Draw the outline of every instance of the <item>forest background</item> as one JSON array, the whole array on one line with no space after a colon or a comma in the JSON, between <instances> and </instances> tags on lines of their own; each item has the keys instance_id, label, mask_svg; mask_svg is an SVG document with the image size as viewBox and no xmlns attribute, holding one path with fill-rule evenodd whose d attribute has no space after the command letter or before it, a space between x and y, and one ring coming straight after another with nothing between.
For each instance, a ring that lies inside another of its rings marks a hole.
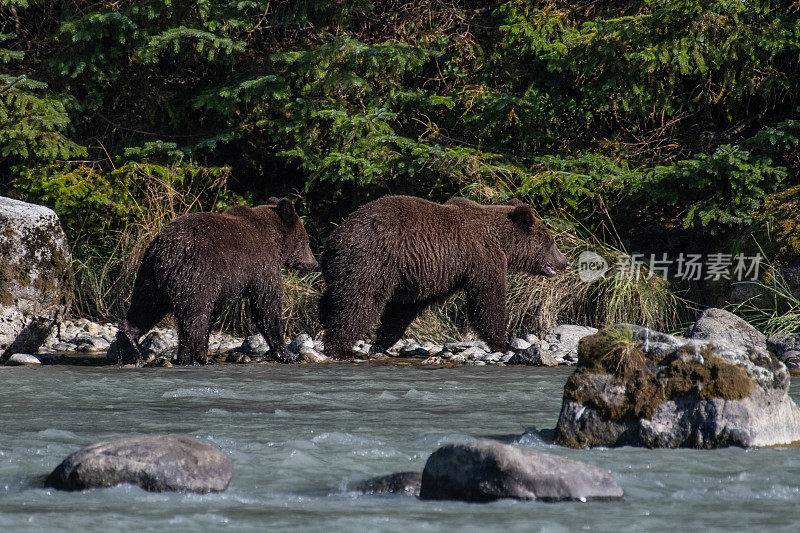
<instances>
[{"instance_id":1,"label":"forest background","mask_svg":"<svg viewBox=\"0 0 800 533\"><path fill-rule=\"evenodd\" d=\"M549 224L563 250L574 257L588 248L607 258L690 254L762 254L768 262L749 293L726 278L685 281L648 274L629 278L613 275L585 284L574 270L553 281L516 274L509 287L510 333L536 332L563 322L597 325L623 321L674 331L705 305L726 305L768 332L800 329L800 272L800 2L765 0L534 1L206 0L137 1L3 0L0 4L0 194L52 206L60 216L73 248L75 280L74 314L115 322L124 314L138 262L147 243L171 219L191 210L222 210L235 203L258 204L275 195L295 198L317 253L329 231L357 206L385 194L409 194L440 201L459 194L488 204L523 198ZM288 332L317 329L315 304L322 283L319 274L284 273ZM413 328L420 338L462 338L466 330L459 296L430 310ZM247 329L245 305L237 303L222 317L222 327Z\"/></svg>"}]
</instances>

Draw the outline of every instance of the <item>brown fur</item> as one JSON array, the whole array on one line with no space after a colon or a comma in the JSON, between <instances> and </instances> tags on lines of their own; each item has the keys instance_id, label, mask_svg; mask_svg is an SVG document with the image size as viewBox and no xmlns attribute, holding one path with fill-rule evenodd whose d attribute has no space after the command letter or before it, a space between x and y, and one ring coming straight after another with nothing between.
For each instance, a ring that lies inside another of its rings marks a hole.
<instances>
[{"instance_id":1,"label":"brown fur","mask_svg":"<svg viewBox=\"0 0 800 533\"><path fill-rule=\"evenodd\" d=\"M270 198L275 205L264 205L255 207L235 206L222 213L191 213L178 218L164 228L147 248L136 278L127 317L120 326L118 340L121 360L138 356L138 339L169 313L174 313L177 322L179 339L178 360L179 364L206 363L210 329L213 318L231 299L244 297L249 300L253 321L269 346L273 357L282 362L292 361L284 343L281 304L281 266L312 270L317 264L310 250L307 234L291 202L286 199Z\"/></svg>"},{"instance_id":2,"label":"brown fur","mask_svg":"<svg viewBox=\"0 0 800 533\"><path fill-rule=\"evenodd\" d=\"M505 350L506 311L505 307L506 279L508 271L520 271L551 276L567 267L568 262L557 248L549 231L522 202L504 206L485 206L464 198L453 198L444 205L409 196L387 196L364 205L348 217L332 234L326 243L322 259L322 268L327 288L320 301L320 317L325 328L327 353L338 358L348 357L354 342L380 317L375 349L386 349L397 341L417 314L428 306L460 289L466 290L469 316L476 330L493 350Z\"/></svg>"}]
</instances>

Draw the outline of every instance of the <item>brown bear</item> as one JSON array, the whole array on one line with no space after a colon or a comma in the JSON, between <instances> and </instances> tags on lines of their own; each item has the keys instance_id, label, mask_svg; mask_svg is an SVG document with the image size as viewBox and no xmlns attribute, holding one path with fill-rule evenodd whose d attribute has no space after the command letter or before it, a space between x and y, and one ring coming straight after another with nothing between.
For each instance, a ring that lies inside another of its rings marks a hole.
<instances>
[{"instance_id":1,"label":"brown bear","mask_svg":"<svg viewBox=\"0 0 800 533\"><path fill-rule=\"evenodd\" d=\"M306 231L291 201L287 199L270 198L271 204L254 207L234 206L222 213L192 213L179 217L165 227L147 247L134 284L129 311L118 332L117 339L118 356L121 362L139 358L138 339L171 311L176 318L179 342L177 360L182 365L207 362L208 340L213 318L233 299L243 297L249 301L253 322L266 341L274 358L282 362L293 362L297 356L289 354L284 343L281 302L281 266L306 270L315 269L318 265L311 251Z\"/></svg>"},{"instance_id":2,"label":"brown bear","mask_svg":"<svg viewBox=\"0 0 800 533\"><path fill-rule=\"evenodd\" d=\"M568 266L568 260L559 250L546 226L532 214L530 207L517 200L508 205L482 205L464 198L454 198L443 204L408 196L387 196L363 205L334 230L325 245L321 262L326 289L320 301L320 317L325 329L327 354L340 359L349 358L355 341L380 317L374 348L383 351L398 341L412 321L423 309L460 289L465 289L470 320L481 338L495 351L506 350L506 279L508 271L519 271L553 277Z\"/></svg>"}]
</instances>

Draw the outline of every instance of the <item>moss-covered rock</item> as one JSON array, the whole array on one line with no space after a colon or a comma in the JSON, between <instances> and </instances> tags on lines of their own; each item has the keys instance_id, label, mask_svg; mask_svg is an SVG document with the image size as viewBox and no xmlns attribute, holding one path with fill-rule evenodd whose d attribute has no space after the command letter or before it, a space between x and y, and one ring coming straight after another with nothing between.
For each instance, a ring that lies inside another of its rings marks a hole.
<instances>
[{"instance_id":1,"label":"moss-covered rock","mask_svg":"<svg viewBox=\"0 0 800 533\"><path fill-rule=\"evenodd\" d=\"M37 350L56 320L62 316L68 307L71 293L71 255L57 215L51 209L7 198L0 197L0 302L0 354L4 359L17 352Z\"/></svg>"},{"instance_id":2,"label":"moss-covered rock","mask_svg":"<svg viewBox=\"0 0 800 533\"><path fill-rule=\"evenodd\" d=\"M578 368L565 385L563 406L556 431L556 443L572 447L634 445L654 447L677 447L760 446L800 440L800 409L788 396L788 374L785 367L766 349L765 339L754 330L731 332L730 323L735 317L724 311L712 310L701 317L693 331L698 338L675 337L634 325L617 325L583 339L580 344Z\"/></svg>"}]
</instances>

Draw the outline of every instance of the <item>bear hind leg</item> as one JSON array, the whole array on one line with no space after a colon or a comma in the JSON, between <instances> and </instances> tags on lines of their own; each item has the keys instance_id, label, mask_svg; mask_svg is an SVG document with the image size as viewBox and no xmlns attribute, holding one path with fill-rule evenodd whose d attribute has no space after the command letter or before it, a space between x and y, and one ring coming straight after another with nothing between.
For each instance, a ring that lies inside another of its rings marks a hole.
<instances>
[{"instance_id":1,"label":"bear hind leg","mask_svg":"<svg viewBox=\"0 0 800 533\"><path fill-rule=\"evenodd\" d=\"M178 346L177 361L179 365L191 365L195 363L206 364L208 359L208 346L211 323L211 315L210 310L193 316L187 316L180 312L176 312L176 319L178 323Z\"/></svg>"},{"instance_id":2,"label":"bear hind leg","mask_svg":"<svg viewBox=\"0 0 800 533\"><path fill-rule=\"evenodd\" d=\"M253 322L269 347L271 356L277 361L283 363L296 362L299 357L295 354L288 352L285 341L282 317L280 286L280 278L272 283L275 288L262 291L258 296L250 298L250 306Z\"/></svg>"},{"instance_id":3,"label":"bear hind leg","mask_svg":"<svg viewBox=\"0 0 800 533\"><path fill-rule=\"evenodd\" d=\"M379 318L380 310L384 308L386 300L378 295L372 298L365 297L363 301L352 302L345 298L338 298L335 294L326 292L321 301L321 312L327 317L324 321L326 353L335 360L345 360L353 358L352 347L361 335Z\"/></svg>"}]
</instances>

